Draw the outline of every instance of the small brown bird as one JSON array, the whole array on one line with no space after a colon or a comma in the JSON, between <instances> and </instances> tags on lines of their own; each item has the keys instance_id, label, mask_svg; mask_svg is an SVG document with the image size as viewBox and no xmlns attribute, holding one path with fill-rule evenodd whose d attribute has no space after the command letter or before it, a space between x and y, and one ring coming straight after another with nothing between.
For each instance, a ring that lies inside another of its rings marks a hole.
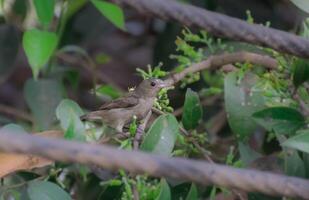
<instances>
[{"instance_id":1,"label":"small brown bird","mask_svg":"<svg viewBox=\"0 0 309 200\"><path fill-rule=\"evenodd\" d=\"M153 79L147 79L141 82L137 88L134 91L130 92L125 96L121 98L116 99L101 106L98 111L94 111L82 116L81 115L81 120L101 120L109 126L116 129L118 132L122 132L124 126L129 124L132 120L135 115L138 121L143 119L151 110L158 92L163 88L167 86L165 82L159 79Z\"/></svg>"}]
</instances>

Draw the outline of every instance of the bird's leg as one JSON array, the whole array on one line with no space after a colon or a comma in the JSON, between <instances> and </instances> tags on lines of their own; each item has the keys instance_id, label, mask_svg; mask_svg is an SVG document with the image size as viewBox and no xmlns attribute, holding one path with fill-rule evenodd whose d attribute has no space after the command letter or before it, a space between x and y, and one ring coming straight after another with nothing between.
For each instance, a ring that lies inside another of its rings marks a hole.
<instances>
[{"instance_id":1,"label":"bird's leg","mask_svg":"<svg viewBox=\"0 0 309 200\"><path fill-rule=\"evenodd\" d=\"M135 151L139 149L139 145L143 135L144 129L146 128L147 122L148 122L150 118L152 113L150 109L146 117L141 124L137 127L135 136L133 142L133 148ZM136 185L132 185L132 189L134 198L134 200L139 200L139 194ZM136 179L135 175L131 173L130 175L136 180Z\"/></svg>"},{"instance_id":2,"label":"bird's leg","mask_svg":"<svg viewBox=\"0 0 309 200\"><path fill-rule=\"evenodd\" d=\"M129 136L130 134L128 132L124 132L123 128L124 130L124 124L118 124L116 128L115 128L117 135Z\"/></svg>"},{"instance_id":3,"label":"bird's leg","mask_svg":"<svg viewBox=\"0 0 309 200\"><path fill-rule=\"evenodd\" d=\"M134 140L133 146L134 144L134 149L137 150L140 142L142 138L143 134L143 133L150 118L152 113L152 111L150 110L143 121L142 122L137 128L136 133Z\"/></svg>"}]
</instances>

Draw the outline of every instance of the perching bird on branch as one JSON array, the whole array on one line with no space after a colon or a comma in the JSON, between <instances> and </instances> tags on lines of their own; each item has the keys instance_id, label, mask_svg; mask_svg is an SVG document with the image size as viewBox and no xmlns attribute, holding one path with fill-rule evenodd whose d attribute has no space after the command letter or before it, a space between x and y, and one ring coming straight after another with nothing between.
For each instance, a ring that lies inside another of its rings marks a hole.
<instances>
[{"instance_id":1,"label":"perching bird on branch","mask_svg":"<svg viewBox=\"0 0 309 200\"><path fill-rule=\"evenodd\" d=\"M81 115L81 120L101 120L109 126L116 129L116 131L121 132L124 126L129 124L132 120L135 115L138 121L144 119L151 110L158 92L163 88L167 86L165 82L159 79L147 79L142 81L139 85L134 91L130 92L125 96L112 101L105 104L100 107L98 111L94 111L82 116Z\"/></svg>"}]
</instances>

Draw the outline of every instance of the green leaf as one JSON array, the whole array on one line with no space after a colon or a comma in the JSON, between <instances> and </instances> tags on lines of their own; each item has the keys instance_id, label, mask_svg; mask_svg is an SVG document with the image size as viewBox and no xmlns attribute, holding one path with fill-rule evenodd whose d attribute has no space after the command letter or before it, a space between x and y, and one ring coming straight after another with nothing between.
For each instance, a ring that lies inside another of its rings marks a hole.
<instances>
[{"instance_id":1,"label":"green leaf","mask_svg":"<svg viewBox=\"0 0 309 200\"><path fill-rule=\"evenodd\" d=\"M55 110L62 98L62 88L59 82L55 80L44 79L38 80L29 79L26 83L24 89L24 95L27 103L31 111L34 116L35 122L40 130L44 130L48 129L51 125L55 118Z\"/></svg>"},{"instance_id":2,"label":"green leaf","mask_svg":"<svg viewBox=\"0 0 309 200\"><path fill-rule=\"evenodd\" d=\"M196 187L195 184L192 184L190 188L190 190L186 198L186 200L198 200L198 192Z\"/></svg>"},{"instance_id":3,"label":"green leaf","mask_svg":"<svg viewBox=\"0 0 309 200\"><path fill-rule=\"evenodd\" d=\"M300 59L295 60L293 64L294 69L293 78L293 82L295 86L296 87L300 86L303 83L309 79L309 64L308 60L302 59L298 58Z\"/></svg>"},{"instance_id":4,"label":"green leaf","mask_svg":"<svg viewBox=\"0 0 309 200\"><path fill-rule=\"evenodd\" d=\"M297 7L307 13L309 13L309 1L307 0L291 0Z\"/></svg>"},{"instance_id":5,"label":"green leaf","mask_svg":"<svg viewBox=\"0 0 309 200\"><path fill-rule=\"evenodd\" d=\"M296 110L292 108L286 107L274 107L270 108L267 108L257 112L252 115L259 124L269 131L274 131L279 134L294 134L296 130L300 128L305 124L305 120L301 113L300 113Z\"/></svg>"},{"instance_id":6,"label":"green leaf","mask_svg":"<svg viewBox=\"0 0 309 200\"><path fill-rule=\"evenodd\" d=\"M260 193L248 193L248 200L282 200L282 198L281 197L277 197L265 195Z\"/></svg>"},{"instance_id":7,"label":"green leaf","mask_svg":"<svg viewBox=\"0 0 309 200\"><path fill-rule=\"evenodd\" d=\"M3 190L0 188L0 200L6 200L10 199L17 200L23 199L20 197L24 197L23 200L25 199L25 200L27 199L23 196L22 195L20 191L13 189L5 189L5 186Z\"/></svg>"},{"instance_id":8,"label":"green leaf","mask_svg":"<svg viewBox=\"0 0 309 200\"><path fill-rule=\"evenodd\" d=\"M121 92L117 89L109 85L103 85L99 86L96 90L96 93L104 96L108 96L112 98L113 99L118 98L121 94Z\"/></svg>"},{"instance_id":9,"label":"green leaf","mask_svg":"<svg viewBox=\"0 0 309 200\"><path fill-rule=\"evenodd\" d=\"M309 154L308 153L304 153L303 156L303 160L306 171L306 177L308 180L309 176Z\"/></svg>"},{"instance_id":10,"label":"green leaf","mask_svg":"<svg viewBox=\"0 0 309 200\"><path fill-rule=\"evenodd\" d=\"M70 200L72 199L69 194L57 185L53 183L45 181L39 181L35 180L37 181L31 181L26 185L28 185L27 192L30 199L31 200Z\"/></svg>"},{"instance_id":11,"label":"green leaf","mask_svg":"<svg viewBox=\"0 0 309 200\"><path fill-rule=\"evenodd\" d=\"M61 101L56 110L56 115L58 120L60 120L61 126L65 131L65 138L69 139L80 140L82 141L85 140L85 129L83 124L80 119L80 116L84 114L84 113L77 103L73 101L68 99L65 99Z\"/></svg>"},{"instance_id":12,"label":"green leaf","mask_svg":"<svg viewBox=\"0 0 309 200\"><path fill-rule=\"evenodd\" d=\"M53 18L54 14L55 0L33 0L37 15L41 23L42 24L47 27L51 22Z\"/></svg>"},{"instance_id":13,"label":"green leaf","mask_svg":"<svg viewBox=\"0 0 309 200\"><path fill-rule=\"evenodd\" d=\"M103 16L104 16L112 23L117 27L123 30L125 30L124 15L122 9L118 6L114 4L108 2L97 0L91 0L91 1L96 8L100 11Z\"/></svg>"},{"instance_id":14,"label":"green leaf","mask_svg":"<svg viewBox=\"0 0 309 200\"><path fill-rule=\"evenodd\" d=\"M237 72L233 72L228 74L225 78L224 85L224 94L225 108L227 115L228 122L234 134L242 140L247 139L250 135L255 130L257 126L256 122L252 119L251 115L255 112L263 108L264 108L264 99L261 92L253 89L258 79L258 77L253 74L249 73L245 74L245 75L241 81L238 81Z\"/></svg>"},{"instance_id":15,"label":"green leaf","mask_svg":"<svg viewBox=\"0 0 309 200\"><path fill-rule=\"evenodd\" d=\"M69 19L83 7L85 6L85 4L89 1L87 0L77 0L79 1L73 0L68 0L67 8L65 13L63 14L65 15L63 19L65 21L69 20Z\"/></svg>"},{"instance_id":16,"label":"green leaf","mask_svg":"<svg viewBox=\"0 0 309 200\"><path fill-rule=\"evenodd\" d=\"M296 132L296 136L291 137L280 145L291 148L296 149L303 152L309 153L309 129L305 130L298 131Z\"/></svg>"},{"instance_id":17,"label":"green leaf","mask_svg":"<svg viewBox=\"0 0 309 200\"><path fill-rule=\"evenodd\" d=\"M182 116L182 122L185 129L190 130L196 128L198 124L202 117L202 107L200 103L199 97L197 93L188 88L186 92L185 99L184 108Z\"/></svg>"},{"instance_id":18,"label":"green leaf","mask_svg":"<svg viewBox=\"0 0 309 200\"><path fill-rule=\"evenodd\" d=\"M179 125L176 119L173 115L169 114L165 114L167 115L162 115L156 119L148 131L141 145L141 149L145 151L151 152L162 155L166 155L169 156L173 150L176 139L179 132Z\"/></svg>"},{"instance_id":19,"label":"green leaf","mask_svg":"<svg viewBox=\"0 0 309 200\"><path fill-rule=\"evenodd\" d=\"M284 170L285 168L285 174L289 175L290 176L305 177L306 175L306 171L304 163L300 157L297 151L286 151L285 154L285 165Z\"/></svg>"},{"instance_id":20,"label":"green leaf","mask_svg":"<svg viewBox=\"0 0 309 200\"><path fill-rule=\"evenodd\" d=\"M239 152L240 154L240 158L242 162L246 164L246 166L248 166L255 160L260 157L261 157L261 154L260 154L252 149L251 147L250 149L250 146L241 142L239 142L238 145Z\"/></svg>"},{"instance_id":21,"label":"green leaf","mask_svg":"<svg viewBox=\"0 0 309 200\"><path fill-rule=\"evenodd\" d=\"M33 29L26 31L23 36L23 47L27 56L30 66L31 66L34 77L37 78L38 76L39 71L49 60L57 46L58 39L56 34L52 32L42 31L36 29Z\"/></svg>"},{"instance_id":22,"label":"green leaf","mask_svg":"<svg viewBox=\"0 0 309 200\"><path fill-rule=\"evenodd\" d=\"M161 187L160 193L159 196L155 199L158 200L171 200L171 193L170 188L168 184L165 179L161 179L161 183L160 181Z\"/></svg>"},{"instance_id":23,"label":"green leaf","mask_svg":"<svg viewBox=\"0 0 309 200\"><path fill-rule=\"evenodd\" d=\"M4 24L0 26L0 84L7 79L14 69L14 63L18 52L19 42L18 32L16 28L12 25L4 25Z\"/></svg>"},{"instance_id":24,"label":"green leaf","mask_svg":"<svg viewBox=\"0 0 309 200\"><path fill-rule=\"evenodd\" d=\"M15 1L11 1L10 10L11 8L10 13L14 14L15 19L20 19L18 20L22 21L26 18L27 12L29 9L29 3L27 1L23 0L13 0ZM3 9L3 6L2 7Z\"/></svg>"},{"instance_id":25,"label":"green leaf","mask_svg":"<svg viewBox=\"0 0 309 200\"><path fill-rule=\"evenodd\" d=\"M71 120L69 125L67 129L65 131L64 136L65 138L71 140L69 139L74 139L75 134L75 130L74 130L75 128L73 120Z\"/></svg>"},{"instance_id":26,"label":"green leaf","mask_svg":"<svg viewBox=\"0 0 309 200\"><path fill-rule=\"evenodd\" d=\"M25 131L24 128L16 124L10 123L12 124L8 124L2 127L0 130L7 132L22 134L27 134L29 133Z\"/></svg>"}]
</instances>

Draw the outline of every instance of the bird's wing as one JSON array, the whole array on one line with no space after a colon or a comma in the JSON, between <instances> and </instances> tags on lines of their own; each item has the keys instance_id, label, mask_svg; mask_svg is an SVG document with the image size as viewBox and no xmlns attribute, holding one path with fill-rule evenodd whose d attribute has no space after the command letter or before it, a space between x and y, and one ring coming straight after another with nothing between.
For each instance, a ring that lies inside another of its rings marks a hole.
<instances>
[{"instance_id":1,"label":"bird's wing","mask_svg":"<svg viewBox=\"0 0 309 200\"><path fill-rule=\"evenodd\" d=\"M137 97L133 96L128 96L126 97L120 98L104 104L98 109L102 110L106 110L120 108L125 108L132 107L137 105L139 101Z\"/></svg>"}]
</instances>

